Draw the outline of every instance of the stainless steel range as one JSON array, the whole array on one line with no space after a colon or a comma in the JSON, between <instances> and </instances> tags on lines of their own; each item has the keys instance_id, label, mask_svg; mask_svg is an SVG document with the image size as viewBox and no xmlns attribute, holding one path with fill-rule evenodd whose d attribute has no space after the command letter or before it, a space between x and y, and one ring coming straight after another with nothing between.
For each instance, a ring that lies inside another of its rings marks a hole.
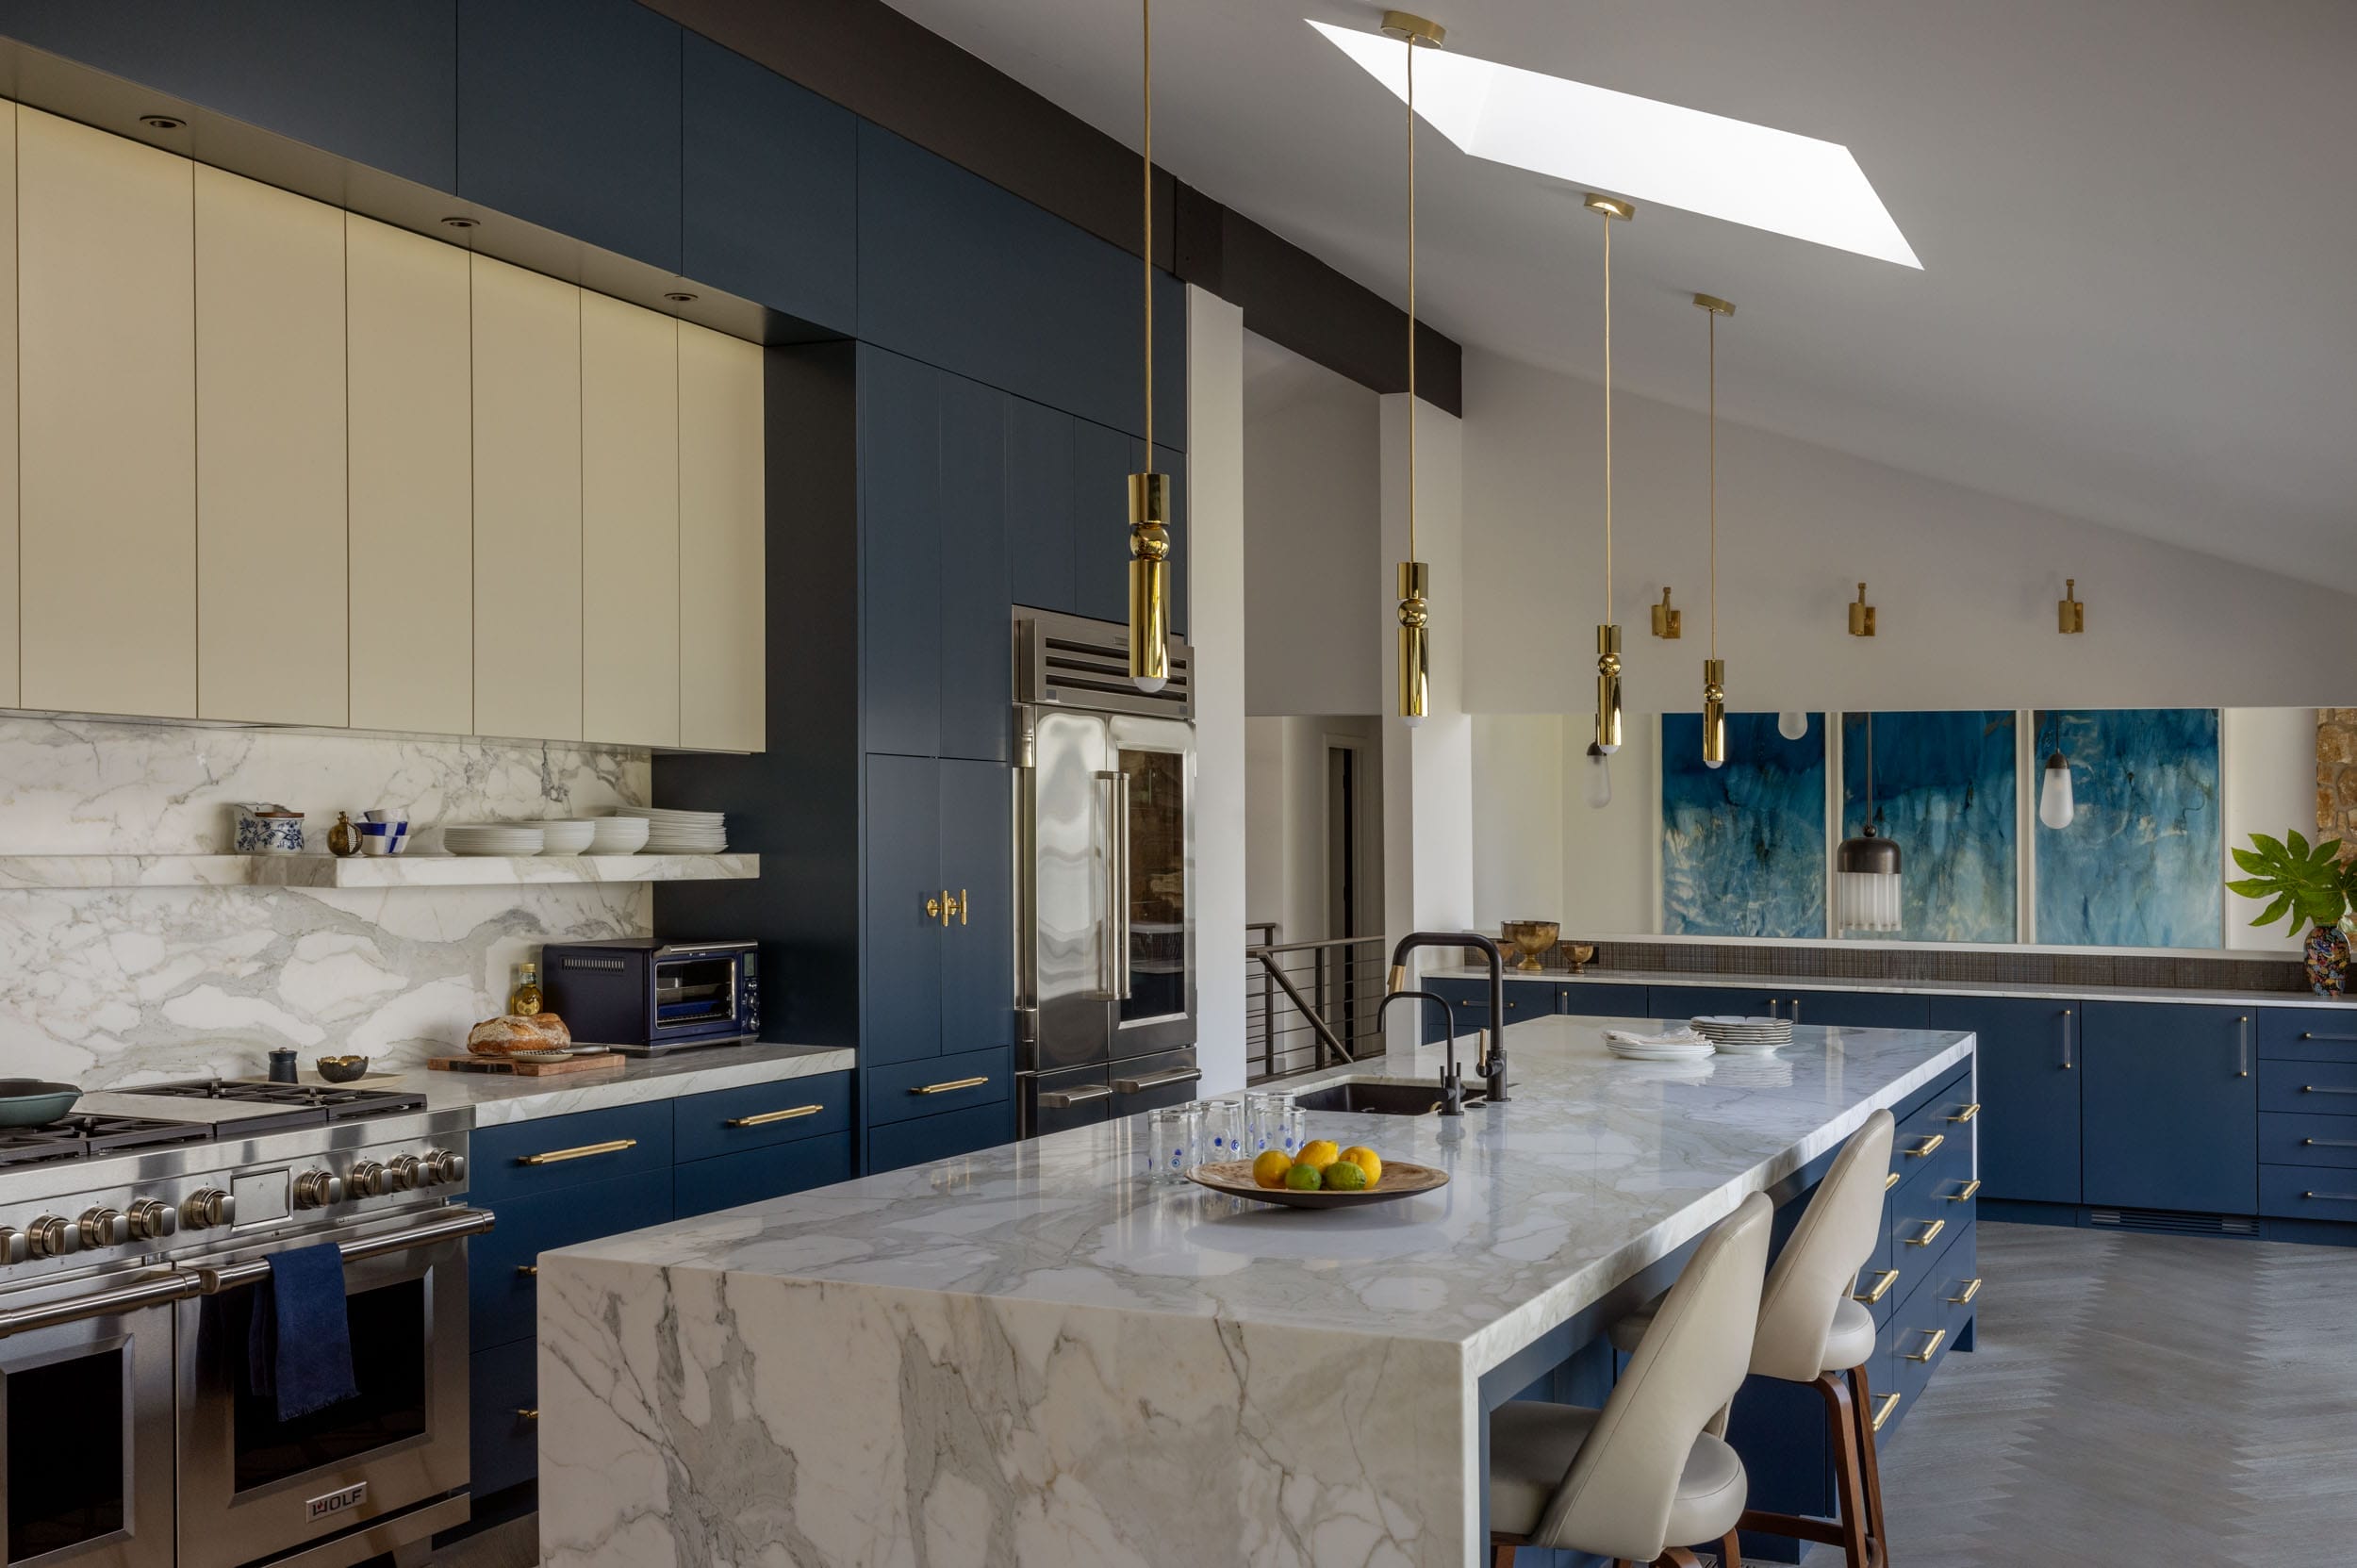
<instances>
[{"instance_id":1,"label":"stainless steel range","mask_svg":"<svg viewBox=\"0 0 2357 1568\"><path fill-rule=\"evenodd\" d=\"M421 1096L382 1090L206 1081L83 1096L71 1118L41 1129L0 1129L0 1498L7 1568L239 1568L260 1561L336 1568L421 1540L468 1518L466 1237L490 1229L491 1215L463 1206L468 1139L462 1117L428 1114ZM340 1247L358 1395L288 1421L249 1378L249 1331L272 1252L323 1243Z\"/></svg>"}]
</instances>

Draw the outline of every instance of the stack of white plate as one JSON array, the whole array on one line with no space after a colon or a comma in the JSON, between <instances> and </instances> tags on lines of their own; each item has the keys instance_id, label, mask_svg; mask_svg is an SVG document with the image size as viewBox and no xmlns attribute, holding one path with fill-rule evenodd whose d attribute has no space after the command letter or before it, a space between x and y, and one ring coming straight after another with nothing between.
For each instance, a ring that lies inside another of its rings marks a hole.
<instances>
[{"instance_id":1,"label":"stack of white plate","mask_svg":"<svg viewBox=\"0 0 2357 1568\"><path fill-rule=\"evenodd\" d=\"M542 829L536 826L511 824L450 825L442 829L443 846L451 854L471 856L527 856L541 854L545 846L545 836Z\"/></svg>"},{"instance_id":2,"label":"stack of white plate","mask_svg":"<svg viewBox=\"0 0 2357 1568\"><path fill-rule=\"evenodd\" d=\"M1776 1017L1721 1015L1706 1015L1693 1018L1690 1023L1695 1031L1712 1042L1718 1050L1732 1053L1764 1054L1790 1042L1792 1028L1791 1020Z\"/></svg>"},{"instance_id":3,"label":"stack of white plate","mask_svg":"<svg viewBox=\"0 0 2357 1568\"><path fill-rule=\"evenodd\" d=\"M644 850L652 853L684 854L716 854L726 849L725 813L687 811L636 806L617 807L617 815L645 818L650 826Z\"/></svg>"},{"instance_id":4,"label":"stack of white plate","mask_svg":"<svg viewBox=\"0 0 2357 1568\"><path fill-rule=\"evenodd\" d=\"M1607 1050L1624 1060L1663 1062L1691 1061L1713 1056L1716 1048L1707 1040L1686 1031L1674 1031L1654 1035L1642 1035L1624 1031L1606 1031L1604 1038Z\"/></svg>"},{"instance_id":5,"label":"stack of white plate","mask_svg":"<svg viewBox=\"0 0 2357 1568\"><path fill-rule=\"evenodd\" d=\"M645 847L649 836L649 823L642 817L610 816L591 819L593 834L589 849L592 854L634 854Z\"/></svg>"},{"instance_id":6,"label":"stack of white plate","mask_svg":"<svg viewBox=\"0 0 2357 1568\"><path fill-rule=\"evenodd\" d=\"M524 824L543 830L544 841L543 853L550 855L578 855L592 847L596 827L594 819L550 819Z\"/></svg>"}]
</instances>

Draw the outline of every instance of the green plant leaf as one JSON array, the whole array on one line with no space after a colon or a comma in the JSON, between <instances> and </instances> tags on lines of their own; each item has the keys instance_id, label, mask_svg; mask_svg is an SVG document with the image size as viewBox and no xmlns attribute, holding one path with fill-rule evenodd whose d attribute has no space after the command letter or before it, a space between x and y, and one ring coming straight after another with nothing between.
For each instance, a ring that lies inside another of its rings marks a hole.
<instances>
[{"instance_id":1,"label":"green plant leaf","mask_svg":"<svg viewBox=\"0 0 2357 1568\"><path fill-rule=\"evenodd\" d=\"M2268 870L2267 864L2262 856L2249 850L2234 847L2231 853L2236 865L2245 871L2256 875L2263 875Z\"/></svg>"},{"instance_id":2,"label":"green plant leaf","mask_svg":"<svg viewBox=\"0 0 2357 1568\"><path fill-rule=\"evenodd\" d=\"M2316 845L2311 855L2311 862L2319 866L2336 866L2342 846L2342 840L2336 838Z\"/></svg>"},{"instance_id":3,"label":"green plant leaf","mask_svg":"<svg viewBox=\"0 0 2357 1568\"><path fill-rule=\"evenodd\" d=\"M2292 855L2303 860L2310 856L2310 847L2308 841L2299 830L2293 829L2287 832L2283 842L2288 848Z\"/></svg>"},{"instance_id":4,"label":"green plant leaf","mask_svg":"<svg viewBox=\"0 0 2357 1568\"><path fill-rule=\"evenodd\" d=\"M2273 896L2280 890L2280 883L2274 879L2253 877L2230 881L2225 884L2228 890L2239 896L2250 899L2259 899Z\"/></svg>"},{"instance_id":5,"label":"green plant leaf","mask_svg":"<svg viewBox=\"0 0 2357 1568\"><path fill-rule=\"evenodd\" d=\"M2285 915L2292 903L2292 896L2287 893L2279 896L2257 916L2249 923L2253 927L2268 926Z\"/></svg>"},{"instance_id":6,"label":"green plant leaf","mask_svg":"<svg viewBox=\"0 0 2357 1568\"><path fill-rule=\"evenodd\" d=\"M2286 858L2286 851L2283 842L2268 834L2254 833L2250 837L2261 855L2280 864Z\"/></svg>"}]
</instances>

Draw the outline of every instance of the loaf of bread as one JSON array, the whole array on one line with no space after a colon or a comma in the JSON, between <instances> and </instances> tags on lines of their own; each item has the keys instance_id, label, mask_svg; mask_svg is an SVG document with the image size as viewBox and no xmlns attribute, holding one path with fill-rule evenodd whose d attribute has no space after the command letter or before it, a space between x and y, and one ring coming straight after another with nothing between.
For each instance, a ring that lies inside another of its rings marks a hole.
<instances>
[{"instance_id":1,"label":"loaf of bread","mask_svg":"<svg viewBox=\"0 0 2357 1568\"><path fill-rule=\"evenodd\" d=\"M509 1015L486 1019L471 1029L466 1045L470 1054L503 1056L519 1051L564 1050L571 1046L571 1036L561 1016L546 1012L530 1015Z\"/></svg>"}]
</instances>

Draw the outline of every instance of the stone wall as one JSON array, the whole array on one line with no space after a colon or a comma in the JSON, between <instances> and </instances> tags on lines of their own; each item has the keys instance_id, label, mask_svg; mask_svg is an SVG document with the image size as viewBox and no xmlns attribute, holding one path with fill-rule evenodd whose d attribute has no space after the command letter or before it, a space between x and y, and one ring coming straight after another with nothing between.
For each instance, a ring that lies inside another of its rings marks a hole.
<instances>
[{"instance_id":1,"label":"stone wall","mask_svg":"<svg viewBox=\"0 0 2357 1568\"><path fill-rule=\"evenodd\" d=\"M2357 858L2357 708L2321 708L2317 710L2317 828L2322 836L2344 839L2344 859Z\"/></svg>"}]
</instances>

